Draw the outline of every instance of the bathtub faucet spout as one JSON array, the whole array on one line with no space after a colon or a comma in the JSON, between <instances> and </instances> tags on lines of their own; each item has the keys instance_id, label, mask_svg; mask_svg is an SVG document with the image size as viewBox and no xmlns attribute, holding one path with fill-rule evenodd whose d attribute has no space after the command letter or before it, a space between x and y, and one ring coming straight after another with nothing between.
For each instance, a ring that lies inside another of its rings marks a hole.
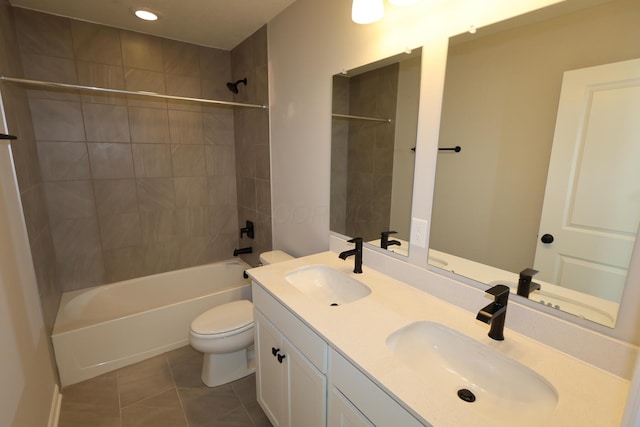
<instances>
[{"instance_id":1,"label":"bathtub faucet spout","mask_svg":"<svg viewBox=\"0 0 640 427\"><path fill-rule=\"evenodd\" d=\"M234 257L239 255L242 254L248 254L253 252L252 247L244 247L246 248L234 249L233 255Z\"/></svg>"}]
</instances>

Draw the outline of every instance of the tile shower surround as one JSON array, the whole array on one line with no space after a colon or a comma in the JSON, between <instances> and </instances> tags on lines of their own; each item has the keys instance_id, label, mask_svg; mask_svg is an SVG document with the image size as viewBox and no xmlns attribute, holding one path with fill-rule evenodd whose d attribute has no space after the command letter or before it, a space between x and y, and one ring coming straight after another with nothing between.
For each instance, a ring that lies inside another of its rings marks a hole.
<instances>
[{"instance_id":1,"label":"tile shower surround","mask_svg":"<svg viewBox=\"0 0 640 427\"><path fill-rule=\"evenodd\" d=\"M15 134L19 138L11 142L11 148L25 222L29 240L43 316L47 332L52 330L62 290L56 277L55 257L52 236L48 221L46 205L35 140L27 96L24 89L15 85L3 84L2 95L9 133ZM0 63L0 74L21 77L23 74L12 8L6 0L0 0L0 48L3 59Z\"/></svg>"},{"instance_id":2,"label":"tile shower surround","mask_svg":"<svg viewBox=\"0 0 640 427\"><path fill-rule=\"evenodd\" d=\"M252 220L258 224L259 245L253 241L255 252L271 248L270 215L270 196L267 111L237 112L242 109L130 96L29 89L28 95L59 281L63 292L230 258L239 238L239 218ZM261 29L231 52L208 48L21 9L14 9L18 42L25 78L129 90L143 90L182 96L267 104L266 28ZM234 98L226 87L236 69L249 76L253 93L243 92ZM255 156L239 156L244 149L254 149Z\"/></svg>"}]
</instances>

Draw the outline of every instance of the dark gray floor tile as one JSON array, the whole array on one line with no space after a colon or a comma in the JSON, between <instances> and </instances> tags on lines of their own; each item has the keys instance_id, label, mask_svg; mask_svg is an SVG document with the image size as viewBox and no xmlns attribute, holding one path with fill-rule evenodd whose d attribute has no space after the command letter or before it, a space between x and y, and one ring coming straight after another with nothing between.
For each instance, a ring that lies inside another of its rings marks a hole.
<instances>
[{"instance_id":1,"label":"dark gray floor tile","mask_svg":"<svg viewBox=\"0 0 640 427\"><path fill-rule=\"evenodd\" d=\"M203 354L195 350L189 346L185 346L167 353L167 357L173 376L176 386L180 388L197 388L206 387L202 382L201 377L203 358Z\"/></svg>"},{"instance_id":2,"label":"dark gray floor tile","mask_svg":"<svg viewBox=\"0 0 640 427\"><path fill-rule=\"evenodd\" d=\"M62 392L63 397L59 423L59 427L69 427L93 425L98 426L120 426L119 417L120 415L117 378L116 373L110 373L64 388Z\"/></svg>"},{"instance_id":3,"label":"dark gray floor tile","mask_svg":"<svg viewBox=\"0 0 640 427\"><path fill-rule=\"evenodd\" d=\"M247 420L249 419L242 404L229 384L211 388L179 388L178 391L190 427L212 426L214 422L221 422L227 420L231 417L236 418L236 414L243 411Z\"/></svg>"},{"instance_id":4,"label":"dark gray floor tile","mask_svg":"<svg viewBox=\"0 0 640 427\"><path fill-rule=\"evenodd\" d=\"M268 427L272 425L257 402L256 393L256 383L255 374L251 375L230 383L231 386L234 391L243 404L254 425Z\"/></svg>"},{"instance_id":5,"label":"dark gray floor tile","mask_svg":"<svg viewBox=\"0 0 640 427\"><path fill-rule=\"evenodd\" d=\"M118 377L120 400L120 404L123 408L127 406L150 397L174 387L174 384L166 357L161 355L124 368L117 371Z\"/></svg>"},{"instance_id":6,"label":"dark gray floor tile","mask_svg":"<svg viewBox=\"0 0 640 427\"><path fill-rule=\"evenodd\" d=\"M96 378L65 388L59 427L114 427L143 426L165 427L270 427L271 425L256 400L255 374L225 385L213 388L206 387L200 380L203 355L189 346L185 346L162 355Z\"/></svg>"},{"instance_id":7,"label":"dark gray floor tile","mask_svg":"<svg viewBox=\"0 0 640 427\"><path fill-rule=\"evenodd\" d=\"M198 425L198 427L254 427L254 425L246 412L243 407L238 407L222 416L208 421L201 425Z\"/></svg>"},{"instance_id":8,"label":"dark gray floor tile","mask_svg":"<svg viewBox=\"0 0 640 427\"><path fill-rule=\"evenodd\" d=\"M250 375L230 383L231 387L243 403L251 401L256 402L256 383L255 374Z\"/></svg>"},{"instance_id":9,"label":"dark gray floor tile","mask_svg":"<svg viewBox=\"0 0 640 427\"><path fill-rule=\"evenodd\" d=\"M271 427L272 425L268 418L260 406L257 401L252 401L244 404L245 408L252 422L255 427Z\"/></svg>"},{"instance_id":10,"label":"dark gray floor tile","mask_svg":"<svg viewBox=\"0 0 640 427\"><path fill-rule=\"evenodd\" d=\"M60 419L59 417L58 427L121 427L120 416L114 417L110 416L98 415L93 412L74 409L72 410L61 410Z\"/></svg>"},{"instance_id":11,"label":"dark gray floor tile","mask_svg":"<svg viewBox=\"0 0 640 427\"><path fill-rule=\"evenodd\" d=\"M178 397L177 391L173 388L154 396L122 409L122 427L187 427L187 422Z\"/></svg>"}]
</instances>

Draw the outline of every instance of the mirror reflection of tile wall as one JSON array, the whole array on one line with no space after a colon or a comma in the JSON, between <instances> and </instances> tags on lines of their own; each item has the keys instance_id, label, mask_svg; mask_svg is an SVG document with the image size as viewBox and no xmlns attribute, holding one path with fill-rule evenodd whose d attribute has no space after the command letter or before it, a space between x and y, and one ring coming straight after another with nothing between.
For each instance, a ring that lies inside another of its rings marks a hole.
<instances>
[{"instance_id":1,"label":"mirror reflection of tile wall","mask_svg":"<svg viewBox=\"0 0 640 427\"><path fill-rule=\"evenodd\" d=\"M382 231L388 230L390 222L395 130L394 120L390 123L354 120L348 121L334 117L332 135L332 213L331 230L350 236L360 236L367 240L379 238ZM398 62L350 78L339 76L334 77L334 113L381 118L395 118L398 86Z\"/></svg>"}]
</instances>

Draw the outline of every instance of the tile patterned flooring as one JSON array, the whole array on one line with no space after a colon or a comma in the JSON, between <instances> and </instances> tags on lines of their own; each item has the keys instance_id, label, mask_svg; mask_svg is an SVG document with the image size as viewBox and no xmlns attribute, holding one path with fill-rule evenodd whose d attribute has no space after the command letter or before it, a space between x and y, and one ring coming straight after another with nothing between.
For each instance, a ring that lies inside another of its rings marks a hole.
<instances>
[{"instance_id":1,"label":"tile patterned flooring","mask_svg":"<svg viewBox=\"0 0 640 427\"><path fill-rule=\"evenodd\" d=\"M59 427L232 427L270 427L271 425L256 400L255 374L219 387L208 388L200 380L201 367L203 354L186 346L153 358L83 382L66 387L62 390L63 396Z\"/></svg>"}]
</instances>

